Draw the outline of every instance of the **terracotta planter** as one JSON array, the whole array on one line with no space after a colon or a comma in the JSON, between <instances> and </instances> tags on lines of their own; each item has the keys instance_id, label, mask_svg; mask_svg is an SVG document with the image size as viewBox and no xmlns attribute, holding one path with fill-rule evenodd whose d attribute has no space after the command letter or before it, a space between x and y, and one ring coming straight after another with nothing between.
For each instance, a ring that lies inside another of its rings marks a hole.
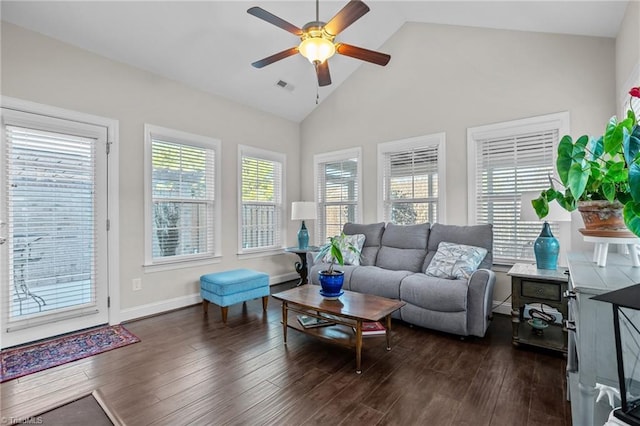
<instances>
[{"instance_id":1,"label":"terracotta planter","mask_svg":"<svg viewBox=\"0 0 640 426\"><path fill-rule=\"evenodd\" d=\"M586 228L580 230L584 235L603 236L614 236L618 235L622 237L628 235L633 235L625 225L623 215L623 204L617 201L612 203L606 200L597 200L593 201L582 201L578 202L578 209L582 216Z\"/></svg>"}]
</instances>

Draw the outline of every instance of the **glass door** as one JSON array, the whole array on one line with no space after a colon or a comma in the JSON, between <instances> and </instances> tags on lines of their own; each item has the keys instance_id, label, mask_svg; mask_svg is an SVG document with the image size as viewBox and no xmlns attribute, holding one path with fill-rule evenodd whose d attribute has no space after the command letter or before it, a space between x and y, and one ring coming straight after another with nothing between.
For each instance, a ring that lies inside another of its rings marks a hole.
<instances>
[{"instance_id":1,"label":"glass door","mask_svg":"<svg viewBox=\"0 0 640 426\"><path fill-rule=\"evenodd\" d=\"M107 129L103 127L11 110L2 108L1 190L0 235L5 241L0 247L2 271L2 347L8 347L109 322L108 311L106 189Z\"/></svg>"}]
</instances>

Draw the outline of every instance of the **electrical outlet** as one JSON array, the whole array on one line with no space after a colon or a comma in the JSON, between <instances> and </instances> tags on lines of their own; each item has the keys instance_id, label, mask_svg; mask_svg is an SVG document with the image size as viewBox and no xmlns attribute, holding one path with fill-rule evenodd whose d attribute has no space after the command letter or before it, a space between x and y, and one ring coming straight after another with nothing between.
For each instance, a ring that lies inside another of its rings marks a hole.
<instances>
[{"instance_id":1,"label":"electrical outlet","mask_svg":"<svg viewBox=\"0 0 640 426\"><path fill-rule=\"evenodd\" d=\"M138 291L142 289L142 283L140 278L134 278L136 279L132 279L132 290L134 291Z\"/></svg>"}]
</instances>

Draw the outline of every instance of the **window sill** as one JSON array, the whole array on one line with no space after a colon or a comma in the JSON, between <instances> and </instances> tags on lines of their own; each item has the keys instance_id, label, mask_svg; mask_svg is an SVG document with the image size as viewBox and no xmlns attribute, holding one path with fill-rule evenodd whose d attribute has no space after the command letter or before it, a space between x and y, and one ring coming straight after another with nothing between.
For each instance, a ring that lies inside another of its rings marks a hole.
<instances>
[{"instance_id":1,"label":"window sill","mask_svg":"<svg viewBox=\"0 0 640 426\"><path fill-rule=\"evenodd\" d=\"M216 256L199 259L196 259L166 262L164 263L148 264L143 264L144 273L149 273L167 271L171 270L195 267L199 266L203 266L221 263L222 259L222 256Z\"/></svg>"},{"instance_id":2,"label":"window sill","mask_svg":"<svg viewBox=\"0 0 640 426\"><path fill-rule=\"evenodd\" d=\"M275 248L263 250L259 250L242 252L238 252L237 255L238 259L248 259L280 255L284 253L284 247L278 247L280 248Z\"/></svg>"}]
</instances>

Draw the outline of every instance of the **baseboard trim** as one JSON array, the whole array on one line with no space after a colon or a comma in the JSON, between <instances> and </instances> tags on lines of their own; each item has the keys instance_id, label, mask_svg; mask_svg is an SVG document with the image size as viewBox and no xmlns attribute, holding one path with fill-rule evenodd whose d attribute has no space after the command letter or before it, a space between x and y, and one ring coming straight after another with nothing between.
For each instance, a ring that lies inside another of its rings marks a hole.
<instances>
[{"instance_id":1,"label":"baseboard trim","mask_svg":"<svg viewBox=\"0 0 640 426\"><path fill-rule=\"evenodd\" d=\"M510 302L494 301L493 302L492 306L495 306L492 310L492 312L500 314L509 315L511 315L512 307Z\"/></svg>"},{"instance_id":2,"label":"baseboard trim","mask_svg":"<svg viewBox=\"0 0 640 426\"><path fill-rule=\"evenodd\" d=\"M122 309L119 317L121 322L125 322L134 320L155 315L182 308L201 303L202 299L198 293L175 298L130 308ZM300 278L298 274L294 272L274 276L270 276L270 286Z\"/></svg>"}]
</instances>

